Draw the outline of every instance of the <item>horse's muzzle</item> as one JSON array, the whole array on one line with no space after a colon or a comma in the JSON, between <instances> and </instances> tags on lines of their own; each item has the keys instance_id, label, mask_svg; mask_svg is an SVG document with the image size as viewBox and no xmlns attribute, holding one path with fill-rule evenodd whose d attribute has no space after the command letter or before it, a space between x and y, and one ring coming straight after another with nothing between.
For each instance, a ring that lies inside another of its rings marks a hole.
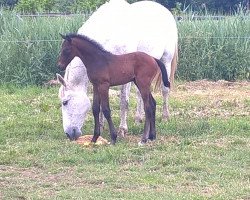
<instances>
[{"instance_id":1,"label":"horse's muzzle","mask_svg":"<svg viewBox=\"0 0 250 200\"><path fill-rule=\"evenodd\" d=\"M78 128L73 128L72 131L68 131L65 133L66 135L71 141L76 140L81 136L81 131L78 130Z\"/></svg>"}]
</instances>

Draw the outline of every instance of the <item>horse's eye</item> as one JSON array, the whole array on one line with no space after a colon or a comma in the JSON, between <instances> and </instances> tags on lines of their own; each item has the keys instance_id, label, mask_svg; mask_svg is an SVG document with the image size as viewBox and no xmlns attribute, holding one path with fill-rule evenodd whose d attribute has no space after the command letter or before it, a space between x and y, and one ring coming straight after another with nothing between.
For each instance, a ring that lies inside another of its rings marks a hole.
<instances>
[{"instance_id":1,"label":"horse's eye","mask_svg":"<svg viewBox=\"0 0 250 200\"><path fill-rule=\"evenodd\" d=\"M68 104L68 100L65 100L61 103L65 106Z\"/></svg>"}]
</instances>

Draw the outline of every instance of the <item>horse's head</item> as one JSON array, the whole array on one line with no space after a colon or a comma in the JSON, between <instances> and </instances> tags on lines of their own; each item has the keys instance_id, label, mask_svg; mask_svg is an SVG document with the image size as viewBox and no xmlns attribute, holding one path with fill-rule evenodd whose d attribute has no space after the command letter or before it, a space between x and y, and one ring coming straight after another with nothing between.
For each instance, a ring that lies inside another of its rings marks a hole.
<instances>
[{"instance_id":1,"label":"horse's head","mask_svg":"<svg viewBox=\"0 0 250 200\"><path fill-rule=\"evenodd\" d=\"M61 84L61 86L59 90L59 97L61 101L62 107L63 125L64 131L67 136L70 140L75 140L82 134L81 129L83 125L87 113L91 106L90 101L85 92L83 92L83 91L68 85L68 84L61 75L57 74L57 78L58 80Z\"/></svg>"},{"instance_id":2,"label":"horse's head","mask_svg":"<svg viewBox=\"0 0 250 200\"><path fill-rule=\"evenodd\" d=\"M77 51L76 49L72 44L72 39L71 37L67 35L65 36L61 34L60 34L61 36L64 40L62 44L60 54L58 60L58 65L59 69L64 70L65 70L67 66L77 54L76 55Z\"/></svg>"}]
</instances>

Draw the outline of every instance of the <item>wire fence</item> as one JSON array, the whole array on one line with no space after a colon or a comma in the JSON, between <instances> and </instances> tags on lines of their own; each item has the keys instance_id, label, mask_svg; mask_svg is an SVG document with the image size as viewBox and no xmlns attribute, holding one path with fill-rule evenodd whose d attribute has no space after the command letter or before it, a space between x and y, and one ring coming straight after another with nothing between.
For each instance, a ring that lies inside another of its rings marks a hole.
<instances>
[{"instance_id":1,"label":"wire fence","mask_svg":"<svg viewBox=\"0 0 250 200\"><path fill-rule=\"evenodd\" d=\"M214 36L210 36L206 37L207 36L203 36L199 37L179 37L179 39L235 39L250 40L250 36L231 36L223 37L217 36L219 37ZM47 40L41 39L38 39L34 40L0 40L0 43L31 43L48 42L60 42L63 40L59 39L61 40L51 39Z\"/></svg>"}]
</instances>

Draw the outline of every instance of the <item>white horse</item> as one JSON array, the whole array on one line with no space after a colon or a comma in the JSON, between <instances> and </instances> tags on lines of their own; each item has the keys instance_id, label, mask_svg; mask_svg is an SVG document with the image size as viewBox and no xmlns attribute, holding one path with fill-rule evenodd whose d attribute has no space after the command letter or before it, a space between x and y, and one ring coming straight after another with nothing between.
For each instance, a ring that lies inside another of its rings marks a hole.
<instances>
[{"instance_id":1,"label":"white horse","mask_svg":"<svg viewBox=\"0 0 250 200\"><path fill-rule=\"evenodd\" d=\"M70 63L67 67L64 78L59 74L57 74L57 79L61 85L59 92L59 97L61 101L63 120L63 125L64 131L70 140L74 140L78 138L82 134L81 129L87 114L91 106L90 100L87 95L87 91L88 79L85 78L86 74L86 69L82 65L78 65L75 63ZM75 61L79 61L81 59L76 56Z\"/></svg>"},{"instance_id":2,"label":"white horse","mask_svg":"<svg viewBox=\"0 0 250 200\"><path fill-rule=\"evenodd\" d=\"M78 34L83 34L93 39L102 45L107 50L115 54L121 54L139 51L144 52L162 61L165 64L171 83L174 79L174 75L177 63L178 55L177 45L178 39L177 29L175 20L172 14L166 8L155 2L147 1L142 1L131 4L128 3L124 0L112 0L104 4L95 12L89 18L78 31ZM130 83L121 87L121 101L120 105L121 111L121 120L119 128L119 133L123 135L128 132L127 117L130 89L131 85ZM162 88L163 100L163 118L165 119L169 118L168 100L170 89L163 86ZM142 120L143 107L139 92L137 92L138 100L136 115L136 120L137 122ZM73 59L70 65L77 65L85 68L83 63L78 59ZM73 121L78 121L83 124L83 119L70 119ZM67 130L72 130L72 125L68 125ZM83 77L87 79L87 74Z\"/></svg>"}]
</instances>

